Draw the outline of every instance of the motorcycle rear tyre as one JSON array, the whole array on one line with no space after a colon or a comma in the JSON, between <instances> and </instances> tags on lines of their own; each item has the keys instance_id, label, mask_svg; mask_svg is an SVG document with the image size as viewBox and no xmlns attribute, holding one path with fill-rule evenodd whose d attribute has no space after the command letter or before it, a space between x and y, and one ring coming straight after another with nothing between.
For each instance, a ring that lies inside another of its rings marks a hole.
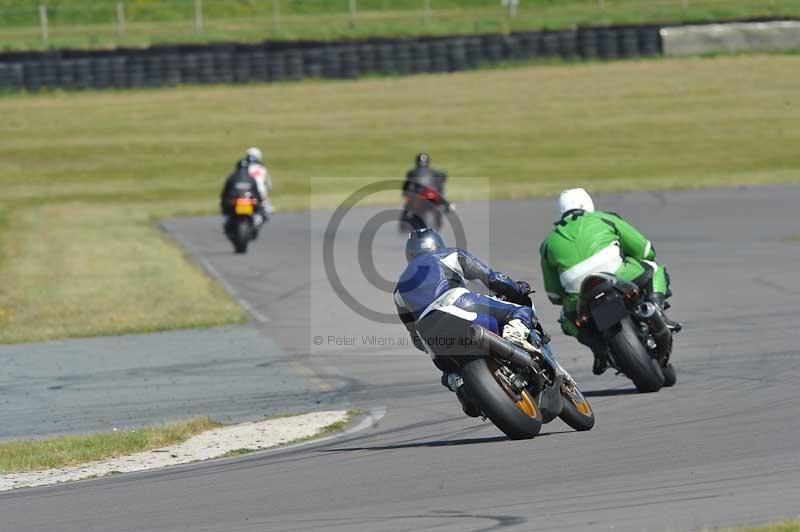
<instances>
[{"instance_id":1,"label":"motorcycle rear tyre","mask_svg":"<svg viewBox=\"0 0 800 532\"><path fill-rule=\"evenodd\" d=\"M631 379L640 393L651 393L659 391L664 384L665 378L657 361L650 356L647 350L640 340L629 317L627 317L619 323L619 329L611 335L608 341L620 370Z\"/></svg>"},{"instance_id":2,"label":"motorcycle rear tyre","mask_svg":"<svg viewBox=\"0 0 800 532\"><path fill-rule=\"evenodd\" d=\"M246 218L239 218L235 223L233 238L233 244L236 253L241 254L246 253L248 244L251 237L251 221Z\"/></svg>"},{"instance_id":3,"label":"motorcycle rear tyre","mask_svg":"<svg viewBox=\"0 0 800 532\"><path fill-rule=\"evenodd\" d=\"M517 407L514 400L505 390L490 371L484 359L476 359L464 365L461 372L468 395L479 407L483 414L491 420L495 425L511 439L515 440L532 438L538 434L542 427L541 411L533 401L534 415L532 416Z\"/></svg>"}]
</instances>

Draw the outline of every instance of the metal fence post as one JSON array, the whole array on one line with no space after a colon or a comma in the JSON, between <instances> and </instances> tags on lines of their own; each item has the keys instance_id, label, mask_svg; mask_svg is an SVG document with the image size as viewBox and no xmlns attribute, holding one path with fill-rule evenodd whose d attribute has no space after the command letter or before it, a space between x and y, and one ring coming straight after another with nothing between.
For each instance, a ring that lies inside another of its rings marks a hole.
<instances>
[{"instance_id":1,"label":"metal fence post","mask_svg":"<svg viewBox=\"0 0 800 532\"><path fill-rule=\"evenodd\" d=\"M121 1L116 4L117 29L118 36L122 36L125 31L125 24L124 5Z\"/></svg>"},{"instance_id":2,"label":"metal fence post","mask_svg":"<svg viewBox=\"0 0 800 532\"><path fill-rule=\"evenodd\" d=\"M508 9L508 14L510 18L512 18L516 16L517 9L518 5L518 0L506 0L506 2Z\"/></svg>"},{"instance_id":3,"label":"metal fence post","mask_svg":"<svg viewBox=\"0 0 800 532\"><path fill-rule=\"evenodd\" d=\"M349 3L349 16L350 18L349 23L351 28L355 26L355 20L357 12L357 0L349 0L348 5Z\"/></svg>"},{"instance_id":4,"label":"metal fence post","mask_svg":"<svg viewBox=\"0 0 800 532\"><path fill-rule=\"evenodd\" d=\"M195 8L195 14L194 27L196 33L201 33L203 29L202 0L195 0L194 4Z\"/></svg>"},{"instance_id":5,"label":"metal fence post","mask_svg":"<svg viewBox=\"0 0 800 532\"><path fill-rule=\"evenodd\" d=\"M431 9L430 0L424 0L423 11L423 19L425 23L428 23L430 19L431 12L430 11Z\"/></svg>"},{"instance_id":6,"label":"metal fence post","mask_svg":"<svg viewBox=\"0 0 800 532\"><path fill-rule=\"evenodd\" d=\"M280 0L273 0L273 12L272 29L274 35L278 30L280 15Z\"/></svg>"},{"instance_id":7,"label":"metal fence post","mask_svg":"<svg viewBox=\"0 0 800 532\"><path fill-rule=\"evenodd\" d=\"M39 11L40 27L41 36L44 43L47 44L49 35L48 34L48 25L47 8L44 4L40 4L38 10Z\"/></svg>"}]
</instances>

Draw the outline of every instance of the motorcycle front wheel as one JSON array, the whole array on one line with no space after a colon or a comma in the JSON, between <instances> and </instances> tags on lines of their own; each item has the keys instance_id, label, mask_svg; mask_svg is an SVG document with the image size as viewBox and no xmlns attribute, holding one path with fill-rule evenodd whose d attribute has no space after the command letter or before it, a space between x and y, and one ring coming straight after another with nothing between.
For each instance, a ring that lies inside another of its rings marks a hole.
<instances>
[{"instance_id":1,"label":"motorcycle front wheel","mask_svg":"<svg viewBox=\"0 0 800 532\"><path fill-rule=\"evenodd\" d=\"M664 376L664 387L670 387L675 385L677 381L677 377L675 368L670 362L664 367L662 368L662 372Z\"/></svg>"},{"instance_id":2,"label":"motorcycle front wheel","mask_svg":"<svg viewBox=\"0 0 800 532\"><path fill-rule=\"evenodd\" d=\"M468 395L478 406L483 414L511 439L515 440L532 438L538 434L542 425L542 415L536 403L528 392L524 390L518 395L514 392L499 373L499 369L493 362L487 365L487 361L481 358L471 361L464 365L461 372Z\"/></svg>"},{"instance_id":3,"label":"motorcycle front wheel","mask_svg":"<svg viewBox=\"0 0 800 532\"><path fill-rule=\"evenodd\" d=\"M562 394L564 406L559 418L571 427L577 431L586 431L592 429L595 423L595 419L593 411L587 400L577 386L567 382L562 385L561 395Z\"/></svg>"}]
</instances>

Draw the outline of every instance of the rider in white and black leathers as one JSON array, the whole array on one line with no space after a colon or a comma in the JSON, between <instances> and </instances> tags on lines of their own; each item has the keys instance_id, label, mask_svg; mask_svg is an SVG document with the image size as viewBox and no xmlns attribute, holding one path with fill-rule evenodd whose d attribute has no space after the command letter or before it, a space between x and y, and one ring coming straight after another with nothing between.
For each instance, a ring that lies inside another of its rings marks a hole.
<instances>
[{"instance_id":1,"label":"rider in white and black leathers","mask_svg":"<svg viewBox=\"0 0 800 532\"><path fill-rule=\"evenodd\" d=\"M480 415L467 405L461 389L463 382L458 374L459 368L450 357L474 351L468 340L469 325L478 324L514 343L530 342L536 344L539 340L536 332L531 332L535 324L535 316L532 308L511 303L473 292L466 288L466 280L477 280L496 294L511 298L528 295L530 287L527 283L514 281L504 274L494 271L468 252L457 248L446 248L440 234L432 228L423 228L410 233L406 246L406 257L409 262L401 277L393 294L398 314L409 332L416 347L429 353L437 367L444 373L442 383L457 393L467 415Z\"/></svg>"}]
</instances>

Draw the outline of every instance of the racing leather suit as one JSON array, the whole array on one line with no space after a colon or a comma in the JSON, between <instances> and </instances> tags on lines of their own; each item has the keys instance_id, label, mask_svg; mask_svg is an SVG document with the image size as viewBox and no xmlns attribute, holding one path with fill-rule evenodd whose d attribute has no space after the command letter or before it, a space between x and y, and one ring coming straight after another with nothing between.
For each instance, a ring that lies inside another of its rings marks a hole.
<instances>
[{"instance_id":1,"label":"racing leather suit","mask_svg":"<svg viewBox=\"0 0 800 532\"><path fill-rule=\"evenodd\" d=\"M248 174L256 181L262 200L259 205L260 211L265 220L268 220L273 210L269 200L269 194L272 188L272 182L268 170L264 165L257 163L250 163L247 167Z\"/></svg>"},{"instance_id":2,"label":"racing leather suit","mask_svg":"<svg viewBox=\"0 0 800 532\"><path fill-rule=\"evenodd\" d=\"M562 306L562 328L566 334L577 337L579 332L574 320L581 284L589 274L601 272L613 274L620 278L640 285L649 296L669 297L669 277L664 267L654 262L656 253L650 241L628 222L616 214L603 212L588 212L581 210L573 210L565 213L540 247L540 256L545 288L550 302Z\"/></svg>"},{"instance_id":3,"label":"racing leather suit","mask_svg":"<svg viewBox=\"0 0 800 532\"><path fill-rule=\"evenodd\" d=\"M475 350L469 343L469 325L479 324L498 335L509 321L518 319L532 331L535 317L533 309L472 292L466 288L466 280L477 280L497 294L512 297L520 294L520 290L513 280L501 273L494 271L464 250L453 248L444 248L430 253L424 253L412 259L402 274L394 292L394 298L398 314L411 336L412 341L417 349L428 352L439 369L445 372L457 371L449 356L462 354ZM533 339L536 332L531 332Z\"/></svg>"},{"instance_id":4,"label":"racing leather suit","mask_svg":"<svg viewBox=\"0 0 800 532\"><path fill-rule=\"evenodd\" d=\"M444 187L447 177L447 173L428 167L415 167L407 172L406 176L406 180L403 185L402 191L404 194L408 192L418 194L425 188L432 188L438 191L440 195L444 196Z\"/></svg>"}]
</instances>

